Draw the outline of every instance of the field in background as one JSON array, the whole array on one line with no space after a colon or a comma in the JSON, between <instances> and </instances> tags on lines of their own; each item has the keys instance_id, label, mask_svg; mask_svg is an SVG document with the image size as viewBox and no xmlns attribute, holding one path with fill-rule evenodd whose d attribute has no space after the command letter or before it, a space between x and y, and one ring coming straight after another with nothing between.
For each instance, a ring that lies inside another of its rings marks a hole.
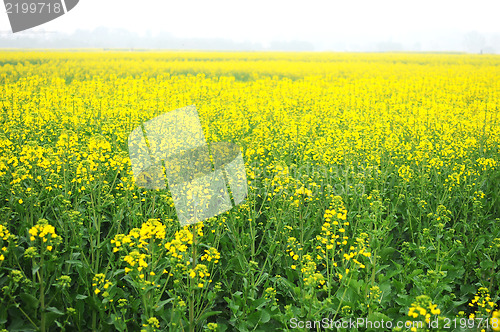
<instances>
[{"instance_id":1,"label":"field in background","mask_svg":"<svg viewBox=\"0 0 500 332\"><path fill-rule=\"evenodd\" d=\"M29 52L1 51L0 62L0 326L11 331L93 330L254 331L286 330L298 327L335 330L341 322L362 318L366 321L356 329L363 331L371 325L389 331L388 320L395 331L425 331L433 321L440 327L430 330L499 330L500 280L500 56L448 54L207 53L195 52ZM135 187L128 158L127 137L141 123L163 113L193 104L197 107L208 142L229 141L240 145L244 154L250 193L244 204L195 226L180 229L169 190L146 190ZM355 331L351 326L338 331Z\"/></svg>"}]
</instances>

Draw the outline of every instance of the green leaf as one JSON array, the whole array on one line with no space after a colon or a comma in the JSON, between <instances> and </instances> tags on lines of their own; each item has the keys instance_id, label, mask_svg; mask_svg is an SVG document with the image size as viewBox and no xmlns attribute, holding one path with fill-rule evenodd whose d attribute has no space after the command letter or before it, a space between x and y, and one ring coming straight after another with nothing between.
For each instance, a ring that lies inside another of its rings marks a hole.
<instances>
[{"instance_id":1,"label":"green leaf","mask_svg":"<svg viewBox=\"0 0 500 332\"><path fill-rule=\"evenodd\" d=\"M24 293L23 293L19 295L24 302L31 308L33 309L37 309L39 305L39 300L34 296L30 294Z\"/></svg>"},{"instance_id":2,"label":"green leaf","mask_svg":"<svg viewBox=\"0 0 500 332\"><path fill-rule=\"evenodd\" d=\"M386 282L379 285L380 289L382 292L382 297L385 298L391 298L390 293L391 295L391 284L390 282Z\"/></svg>"},{"instance_id":3,"label":"green leaf","mask_svg":"<svg viewBox=\"0 0 500 332\"><path fill-rule=\"evenodd\" d=\"M257 326L261 319L261 313L259 311L255 311L257 312L253 312L248 318L248 322L252 325L250 326Z\"/></svg>"},{"instance_id":4,"label":"green leaf","mask_svg":"<svg viewBox=\"0 0 500 332\"><path fill-rule=\"evenodd\" d=\"M372 313L366 318L365 327L367 327L367 331L382 331L385 329L381 328L376 328L373 326L378 326L382 327L382 326L377 324L381 324L382 320L385 322L392 320L389 317L384 314L377 312L373 312L375 313Z\"/></svg>"},{"instance_id":5,"label":"green leaf","mask_svg":"<svg viewBox=\"0 0 500 332\"><path fill-rule=\"evenodd\" d=\"M55 307L47 307L46 310L50 312L52 312L58 315L64 315L64 313L57 308Z\"/></svg>"},{"instance_id":6,"label":"green leaf","mask_svg":"<svg viewBox=\"0 0 500 332\"><path fill-rule=\"evenodd\" d=\"M12 322L9 326L7 330L10 332L21 332L30 331L34 331L34 329L33 325L25 323L20 317L16 317L18 318L14 318Z\"/></svg>"},{"instance_id":7,"label":"green leaf","mask_svg":"<svg viewBox=\"0 0 500 332\"><path fill-rule=\"evenodd\" d=\"M294 287L293 289L295 296L300 297L301 295L301 291L300 287L296 286L298 287Z\"/></svg>"},{"instance_id":8,"label":"green leaf","mask_svg":"<svg viewBox=\"0 0 500 332\"><path fill-rule=\"evenodd\" d=\"M228 303L228 307L233 311L233 313L239 312L238 311L240 307L240 306L236 304L233 300L228 297L224 297L224 300Z\"/></svg>"},{"instance_id":9,"label":"green leaf","mask_svg":"<svg viewBox=\"0 0 500 332\"><path fill-rule=\"evenodd\" d=\"M35 275L37 273L40 268L40 266L38 264L34 263L32 269L32 275Z\"/></svg>"},{"instance_id":10,"label":"green leaf","mask_svg":"<svg viewBox=\"0 0 500 332\"><path fill-rule=\"evenodd\" d=\"M384 247L381 251L380 249L380 258L383 260L385 260L390 256L396 251L396 249L389 247L385 248Z\"/></svg>"},{"instance_id":11,"label":"green leaf","mask_svg":"<svg viewBox=\"0 0 500 332\"><path fill-rule=\"evenodd\" d=\"M408 279L411 279L418 275L422 274L423 272L423 270L421 269L417 269L415 270L411 273L408 275Z\"/></svg>"},{"instance_id":12,"label":"green leaf","mask_svg":"<svg viewBox=\"0 0 500 332\"><path fill-rule=\"evenodd\" d=\"M377 275L381 273L381 271L382 271L391 265L382 265L380 266L379 266L376 273Z\"/></svg>"},{"instance_id":13,"label":"green leaf","mask_svg":"<svg viewBox=\"0 0 500 332\"><path fill-rule=\"evenodd\" d=\"M271 316L267 310L265 309L264 309L259 312L261 312L261 316L260 320L262 323L266 323L270 321Z\"/></svg>"},{"instance_id":14,"label":"green leaf","mask_svg":"<svg viewBox=\"0 0 500 332\"><path fill-rule=\"evenodd\" d=\"M53 330L49 327L55 322L57 318L61 316L60 314L52 312L47 312L45 316L46 318L46 330Z\"/></svg>"},{"instance_id":15,"label":"green leaf","mask_svg":"<svg viewBox=\"0 0 500 332\"><path fill-rule=\"evenodd\" d=\"M254 309L258 309L264 305L267 301L267 299L265 298L259 298L255 300L254 300L252 304L254 307Z\"/></svg>"},{"instance_id":16,"label":"green leaf","mask_svg":"<svg viewBox=\"0 0 500 332\"><path fill-rule=\"evenodd\" d=\"M205 320L209 317L220 314L223 312L221 311L208 311L210 312L206 312L200 316L198 320L200 321L204 321Z\"/></svg>"},{"instance_id":17,"label":"green leaf","mask_svg":"<svg viewBox=\"0 0 500 332\"><path fill-rule=\"evenodd\" d=\"M79 260L67 260L64 262L70 265L74 265L78 267L83 267L83 265L81 261Z\"/></svg>"},{"instance_id":18,"label":"green leaf","mask_svg":"<svg viewBox=\"0 0 500 332\"><path fill-rule=\"evenodd\" d=\"M111 314L107 322L110 324L112 324L117 331L126 331L127 329L126 323L123 320L120 316L113 314Z\"/></svg>"},{"instance_id":19,"label":"green leaf","mask_svg":"<svg viewBox=\"0 0 500 332\"><path fill-rule=\"evenodd\" d=\"M0 310L0 324L3 325L7 322L7 310Z\"/></svg>"},{"instance_id":20,"label":"green leaf","mask_svg":"<svg viewBox=\"0 0 500 332\"><path fill-rule=\"evenodd\" d=\"M466 285L462 285L460 288L461 294L465 294L463 295L470 294L474 294L476 292L476 288L472 285L468 284Z\"/></svg>"},{"instance_id":21,"label":"green leaf","mask_svg":"<svg viewBox=\"0 0 500 332\"><path fill-rule=\"evenodd\" d=\"M156 312L162 309L164 305L174 300L175 299L171 298L163 301L158 302L156 306L155 305L155 310Z\"/></svg>"},{"instance_id":22,"label":"green leaf","mask_svg":"<svg viewBox=\"0 0 500 332\"><path fill-rule=\"evenodd\" d=\"M83 300L87 298L89 296L85 295L80 294L76 295L76 299L79 300Z\"/></svg>"},{"instance_id":23,"label":"green leaf","mask_svg":"<svg viewBox=\"0 0 500 332\"><path fill-rule=\"evenodd\" d=\"M228 328L227 324L220 321L217 321L218 329L219 332L225 332Z\"/></svg>"},{"instance_id":24,"label":"green leaf","mask_svg":"<svg viewBox=\"0 0 500 332\"><path fill-rule=\"evenodd\" d=\"M398 293L395 299L395 302L399 305L404 307L412 305L411 304L412 299L407 295L399 294Z\"/></svg>"},{"instance_id":25,"label":"green leaf","mask_svg":"<svg viewBox=\"0 0 500 332\"><path fill-rule=\"evenodd\" d=\"M493 261L489 260L482 260L480 263L481 268L486 269L488 270L493 268L494 266L494 265Z\"/></svg>"}]
</instances>

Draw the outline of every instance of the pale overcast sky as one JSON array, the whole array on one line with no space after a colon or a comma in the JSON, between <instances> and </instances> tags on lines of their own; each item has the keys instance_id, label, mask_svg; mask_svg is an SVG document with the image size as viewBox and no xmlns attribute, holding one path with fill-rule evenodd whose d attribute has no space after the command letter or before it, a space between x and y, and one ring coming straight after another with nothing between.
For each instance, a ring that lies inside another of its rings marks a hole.
<instances>
[{"instance_id":1,"label":"pale overcast sky","mask_svg":"<svg viewBox=\"0 0 500 332\"><path fill-rule=\"evenodd\" d=\"M436 36L438 44L440 34L444 39L451 32L465 33L474 31L483 34L500 36L500 0L459 1L455 0L421 0L417 1L389 0L376 1L372 0L335 1L255 0L248 1L222 0L80 0L79 4L64 16L28 31L72 32L78 29L92 30L98 27L121 28L140 33L166 33L179 38L222 38L242 42L268 43L272 41L286 41L297 40L320 44L326 41L354 41L360 43L371 41L401 42L418 40L419 36ZM1 39L10 29L7 14L2 10L0 21Z\"/></svg>"}]
</instances>

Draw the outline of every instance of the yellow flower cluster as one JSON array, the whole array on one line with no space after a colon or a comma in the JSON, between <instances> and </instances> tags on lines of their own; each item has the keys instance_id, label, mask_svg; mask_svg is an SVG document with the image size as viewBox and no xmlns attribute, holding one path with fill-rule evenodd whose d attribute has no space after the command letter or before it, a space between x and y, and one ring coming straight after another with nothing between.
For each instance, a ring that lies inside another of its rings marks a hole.
<instances>
[{"instance_id":1,"label":"yellow flower cluster","mask_svg":"<svg viewBox=\"0 0 500 332\"><path fill-rule=\"evenodd\" d=\"M494 159L490 158L485 158L481 157L476 160L476 163L480 166L483 171L485 171L488 169L493 169L497 167L498 165L498 161Z\"/></svg>"},{"instance_id":2,"label":"yellow flower cluster","mask_svg":"<svg viewBox=\"0 0 500 332\"><path fill-rule=\"evenodd\" d=\"M194 280L198 288L203 288L207 282L210 283L213 281L211 279L207 279L210 275L209 271L207 266L203 264L197 264L194 269L190 269L189 272L189 277Z\"/></svg>"},{"instance_id":3,"label":"yellow flower cluster","mask_svg":"<svg viewBox=\"0 0 500 332\"><path fill-rule=\"evenodd\" d=\"M71 284L71 277L67 275L63 275L56 280L58 281L57 285L63 288L68 288Z\"/></svg>"},{"instance_id":4,"label":"yellow flower cluster","mask_svg":"<svg viewBox=\"0 0 500 332\"><path fill-rule=\"evenodd\" d=\"M8 243L12 236L9 231L4 225L0 224L0 245L1 249L0 256L0 262L6 259L4 255L8 250Z\"/></svg>"},{"instance_id":5,"label":"yellow flower cluster","mask_svg":"<svg viewBox=\"0 0 500 332\"><path fill-rule=\"evenodd\" d=\"M336 233L339 229L332 227L332 223L328 222L324 222L322 226L321 234L316 237L316 240L325 246L326 250L330 250L334 249L338 245L346 245L349 237L344 235L342 237ZM320 246L318 246L317 249L321 250L324 255L327 252ZM336 222L338 226L338 222Z\"/></svg>"},{"instance_id":6,"label":"yellow flower cluster","mask_svg":"<svg viewBox=\"0 0 500 332\"><path fill-rule=\"evenodd\" d=\"M56 143L56 147L61 149L60 152L63 153L69 153L74 152L71 150L77 149L79 144L78 139L78 135L76 135L76 133L69 131L63 131L59 137Z\"/></svg>"},{"instance_id":7,"label":"yellow flower cluster","mask_svg":"<svg viewBox=\"0 0 500 332\"><path fill-rule=\"evenodd\" d=\"M123 260L126 264L123 271L127 274L132 273L132 277L137 281L144 285L153 285L157 286L154 281L149 280L149 277L155 276L154 267L148 269L153 254L156 250L164 248L164 243L166 235L166 226L157 219L150 219L141 225L141 228L133 228L127 235L123 234L117 234L110 242L114 245L113 252L120 252L123 256Z\"/></svg>"},{"instance_id":8,"label":"yellow flower cluster","mask_svg":"<svg viewBox=\"0 0 500 332\"><path fill-rule=\"evenodd\" d=\"M322 273L317 270L317 265L313 257L309 254L303 254L303 247L299 241L294 237L289 237L287 241L287 247L286 251L288 255L292 258L292 263L291 267L293 270L299 270L301 274L302 281L306 287L322 287L325 283L325 279Z\"/></svg>"},{"instance_id":9,"label":"yellow flower cluster","mask_svg":"<svg viewBox=\"0 0 500 332\"><path fill-rule=\"evenodd\" d=\"M158 331L156 330L160 328L160 323L157 317L151 317L147 319L146 323L143 324L143 328L144 327L148 329L141 329L141 332L149 332Z\"/></svg>"},{"instance_id":10,"label":"yellow flower cluster","mask_svg":"<svg viewBox=\"0 0 500 332\"><path fill-rule=\"evenodd\" d=\"M178 272L178 277L183 278L187 277L190 283L194 284L198 288L203 288L209 283L211 283L209 268L212 264L217 264L222 255L216 248L212 247L204 250L202 255L198 258L193 256L197 251L197 246L193 247L195 243L195 236L197 237L196 241L203 237L203 222L198 224L185 226L180 230L175 232L173 239L165 243L164 247L167 251L167 257L170 257L172 271L163 271L171 276ZM196 263L199 258L204 264Z\"/></svg>"},{"instance_id":11,"label":"yellow flower cluster","mask_svg":"<svg viewBox=\"0 0 500 332\"><path fill-rule=\"evenodd\" d=\"M398 169L398 173L399 175L404 181L409 182L412 180L413 176L413 172L412 168L408 165L403 165Z\"/></svg>"},{"instance_id":12,"label":"yellow flower cluster","mask_svg":"<svg viewBox=\"0 0 500 332\"><path fill-rule=\"evenodd\" d=\"M217 331L218 327L218 324L216 323L208 323L207 326L208 331Z\"/></svg>"},{"instance_id":13,"label":"yellow flower cluster","mask_svg":"<svg viewBox=\"0 0 500 332\"><path fill-rule=\"evenodd\" d=\"M302 268L299 270L302 272L302 276L304 283L305 287L322 287L325 283L325 278L317 269L316 263L313 260L312 256L308 254L303 256L301 262Z\"/></svg>"},{"instance_id":14,"label":"yellow flower cluster","mask_svg":"<svg viewBox=\"0 0 500 332\"><path fill-rule=\"evenodd\" d=\"M138 272L141 272L143 268L147 268L149 264L145 261L148 257L148 255L141 253L137 250L133 250L127 255L123 258L124 261L129 264L130 267L125 267L125 273L128 273L134 269L137 269Z\"/></svg>"},{"instance_id":15,"label":"yellow flower cluster","mask_svg":"<svg viewBox=\"0 0 500 332\"><path fill-rule=\"evenodd\" d=\"M347 211L345 207L343 202L342 197L337 195L332 197L332 201L330 205L330 208L325 210L324 217L326 222L330 222L335 226L339 225L342 226L342 221L346 227L349 223L345 221L347 217Z\"/></svg>"},{"instance_id":16,"label":"yellow flower cluster","mask_svg":"<svg viewBox=\"0 0 500 332\"><path fill-rule=\"evenodd\" d=\"M430 213L429 212L428 217L434 220L440 227L444 227L445 224L451 220L450 215L451 217L451 211L450 211L443 205L439 205L437 208L436 213Z\"/></svg>"},{"instance_id":17,"label":"yellow flower cluster","mask_svg":"<svg viewBox=\"0 0 500 332\"><path fill-rule=\"evenodd\" d=\"M217 249L213 247L212 247L207 250L205 250L205 254L201 257L201 260L204 261L210 262L212 261L217 264L221 256Z\"/></svg>"},{"instance_id":18,"label":"yellow flower cluster","mask_svg":"<svg viewBox=\"0 0 500 332\"><path fill-rule=\"evenodd\" d=\"M293 261L297 261L299 258L299 253L300 255L303 249L301 245L295 237L289 237L287 241L287 247L286 251L288 254L293 260ZM292 269L296 269L296 265L295 264L291 266Z\"/></svg>"},{"instance_id":19,"label":"yellow flower cluster","mask_svg":"<svg viewBox=\"0 0 500 332\"><path fill-rule=\"evenodd\" d=\"M346 235L346 229L350 224L347 220L347 210L345 207L341 196L332 196L332 201L329 208L325 210L324 217L325 221L322 226L321 233L316 236L317 245L316 249L318 252L317 258L321 261L323 266L328 269L336 269L342 266L343 270L337 269L336 275L340 281L354 268L353 264L360 268L365 268L365 265L359 261L360 257L370 257L371 255L368 249L368 234L362 233L355 239L355 245L348 246L349 236Z\"/></svg>"},{"instance_id":20,"label":"yellow flower cluster","mask_svg":"<svg viewBox=\"0 0 500 332\"><path fill-rule=\"evenodd\" d=\"M168 250L170 255L175 258L180 259L182 258L180 253L184 253L188 249L188 245L193 245L193 233L190 229L190 227L194 227L194 231L199 237L203 237L203 228L204 226L202 222L201 222L191 226L185 226L174 234L174 240L170 241L165 244L165 248Z\"/></svg>"},{"instance_id":21,"label":"yellow flower cluster","mask_svg":"<svg viewBox=\"0 0 500 332\"><path fill-rule=\"evenodd\" d=\"M496 305L494 301L492 301L489 291L486 287L480 287L474 297L468 305L471 307L475 308L475 311L470 314L468 318L473 319L476 317L481 317L482 315L487 316L492 312Z\"/></svg>"},{"instance_id":22,"label":"yellow flower cluster","mask_svg":"<svg viewBox=\"0 0 500 332\"><path fill-rule=\"evenodd\" d=\"M161 246L161 241L165 239L166 233L166 226L157 219L149 219L148 221L142 224L140 230L139 228L135 228L130 231L128 235L122 234L118 234L111 240L111 244L114 244L113 253L124 249L123 246L130 248L136 248L143 249L148 252L148 246L153 243L157 240L159 240Z\"/></svg>"},{"instance_id":23,"label":"yellow flower cluster","mask_svg":"<svg viewBox=\"0 0 500 332\"><path fill-rule=\"evenodd\" d=\"M272 174L271 179L271 186L274 187L274 192L278 193L284 189L288 185L294 180L290 176L290 171L288 166L280 164L275 165L271 164L266 166L267 171ZM246 155L249 157L253 155L255 159L259 159L260 154L259 151L256 151L250 148L246 151Z\"/></svg>"},{"instance_id":24,"label":"yellow flower cluster","mask_svg":"<svg viewBox=\"0 0 500 332\"><path fill-rule=\"evenodd\" d=\"M54 226L50 225L46 219L40 219L36 225L32 227L29 231L30 237L30 241L33 242L37 241L37 239L41 239L41 243L46 250L52 251L54 245L60 241L60 237L56 234Z\"/></svg>"},{"instance_id":25,"label":"yellow flower cluster","mask_svg":"<svg viewBox=\"0 0 500 332\"><path fill-rule=\"evenodd\" d=\"M311 190L303 186L299 187L301 188L296 189L294 195L289 198L294 202L292 202L295 207L299 207L302 201L303 202L307 202L312 201L312 198L313 194Z\"/></svg>"},{"instance_id":26,"label":"yellow flower cluster","mask_svg":"<svg viewBox=\"0 0 500 332\"><path fill-rule=\"evenodd\" d=\"M369 298L370 302L376 302L380 300L381 298L382 292L378 286L371 286L370 289L369 294L366 296Z\"/></svg>"},{"instance_id":27,"label":"yellow flower cluster","mask_svg":"<svg viewBox=\"0 0 500 332\"><path fill-rule=\"evenodd\" d=\"M364 233L360 233L360 235L356 239L355 245L348 246L349 248L345 247L341 248L342 256L342 266L346 267L345 270L345 274L338 273L339 280L347 275L351 270L351 269L358 268L364 269L367 266L358 260L364 257L371 257L371 254L368 250L369 245L368 244L368 234Z\"/></svg>"},{"instance_id":28,"label":"yellow flower cluster","mask_svg":"<svg viewBox=\"0 0 500 332\"><path fill-rule=\"evenodd\" d=\"M429 324L433 316L440 316L441 310L437 306L437 304L433 304L430 297L426 295L422 295L417 297L415 302L411 306L407 315L414 320L418 318L422 320L427 324ZM412 332L418 331L417 329L414 325L411 329ZM408 321L407 324L411 326L413 325L411 321Z\"/></svg>"},{"instance_id":29,"label":"yellow flower cluster","mask_svg":"<svg viewBox=\"0 0 500 332\"><path fill-rule=\"evenodd\" d=\"M276 291L273 287L269 287L265 289L264 293L264 297L267 299L274 299L276 295L277 292Z\"/></svg>"},{"instance_id":30,"label":"yellow flower cluster","mask_svg":"<svg viewBox=\"0 0 500 332\"><path fill-rule=\"evenodd\" d=\"M94 288L94 292L96 295L102 292L103 293L101 295L105 298L109 296L108 288L112 286L112 284L110 281L105 278L105 274L101 273L94 275L92 285Z\"/></svg>"},{"instance_id":31,"label":"yellow flower cluster","mask_svg":"<svg viewBox=\"0 0 500 332\"><path fill-rule=\"evenodd\" d=\"M188 227L181 230L176 232L173 240L166 243L165 246L169 253L172 257L178 260L182 260L182 253L186 253L188 246L193 244L193 234L189 231Z\"/></svg>"}]
</instances>

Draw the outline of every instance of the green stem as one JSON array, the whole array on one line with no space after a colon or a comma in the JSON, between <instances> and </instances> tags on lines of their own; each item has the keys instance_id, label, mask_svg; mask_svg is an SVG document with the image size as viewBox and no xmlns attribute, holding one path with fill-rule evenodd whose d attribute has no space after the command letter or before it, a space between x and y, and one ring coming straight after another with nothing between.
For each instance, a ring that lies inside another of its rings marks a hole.
<instances>
[{"instance_id":1,"label":"green stem","mask_svg":"<svg viewBox=\"0 0 500 332\"><path fill-rule=\"evenodd\" d=\"M37 274L40 284L40 308L41 316L40 331L45 332L45 327L46 321L45 323L46 318L45 313L45 299L44 295L45 291L44 284L44 278L43 271L44 261L43 252L42 252L40 264L40 268L37 272Z\"/></svg>"},{"instance_id":2,"label":"green stem","mask_svg":"<svg viewBox=\"0 0 500 332\"><path fill-rule=\"evenodd\" d=\"M29 316L15 300L13 300L14 305L18 308L21 312L36 329L38 326Z\"/></svg>"},{"instance_id":3,"label":"green stem","mask_svg":"<svg viewBox=\"0 0 500 332\"><path fill-rule=\"evenodd\" d=\"M194 314L195 294L194 289L195 285L193 285L193 280L190 278L189 282L191 291L189 305L189 330L190 332L194 332L195 330ZM193 244L192 248L193 248L192 254L193 253L192 257L193 271L196 267L196 258L197 232L197 228L195 224L193 227Z\"/></svg>"}]
</instances>

